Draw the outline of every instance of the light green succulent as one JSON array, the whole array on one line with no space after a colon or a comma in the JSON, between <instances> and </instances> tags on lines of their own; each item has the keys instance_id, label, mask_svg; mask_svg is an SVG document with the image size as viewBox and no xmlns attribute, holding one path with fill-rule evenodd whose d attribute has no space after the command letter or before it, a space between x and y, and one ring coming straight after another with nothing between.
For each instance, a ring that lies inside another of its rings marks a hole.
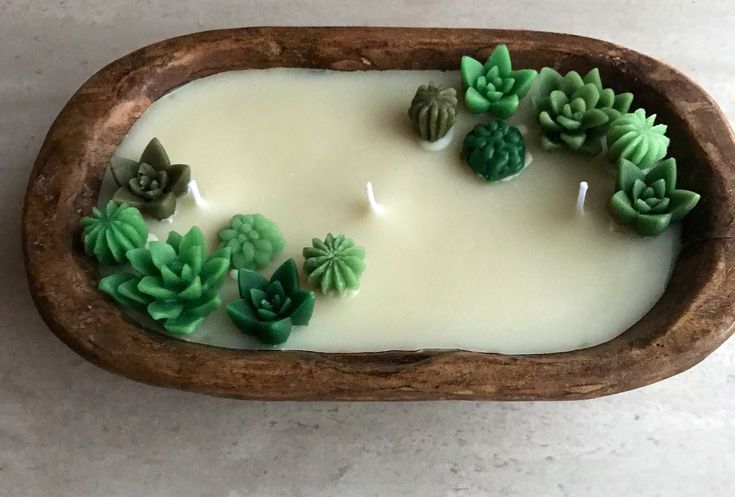
<instances>
[{"instance_id":1,"label":"light green succulent","mask_svg":"<svg viewBox=\"0 0 735 497\"><path fill-rule=\"evenodd\" d=\"M666 135L667 126L662 124L655 124L656 113L647 117L644 109L638 109L634 112L624 115L613 121L607 133L608 159L612 162L617 163L622 159L626 159L641 169L646 169L665 157L669 146L669 139Z\"/></svg>"},{"instance_id":2,"label":"light green succulent","mask_svg":"<svg viewBox=\"0 0 735 497\"><path fill-rule=\"evenodd\" d=\"M330 232L323 241L317 238L312 239L312 246L302 249L305 260L303 267L310 285L315 288L319 288L324 295L332 294L342 296L348 291L357 291L360 287L360 278L365 268L365 248L355 245L353 240L343 235L333 236Z\"/></svg>"},{"instance_id":3,"label":"light green succulent","mask_svg":"<svg viewBox=\"0 0 735 497\"><path fill-rule=\"evenodd\" d=\"M259 214L251 214L245 215L239 214L232 217L229 227L220 231L218 235L221 241L220 247L228 247L232 252L231 264L236 269L260 270L270 264L283 250L285 243L284 239L276 224Z\"/></svg>"},{"instance_id":4,"label":"light green succulent","mask_svg":"<svg viewBox=\"0 0 735 497\"><path fill-rule=\"evenodd\" d=\"M91 217L83 217L80 222L83 229L82 237L86 253L97 258L102 264L122 264L128 262L124 254L129 250L143 247L147 241L148 233L147 226L139 210L124 203L120 205L111 200L107 204L105 210L101 211L95 207Z\"/></svg>"}]
</instances>

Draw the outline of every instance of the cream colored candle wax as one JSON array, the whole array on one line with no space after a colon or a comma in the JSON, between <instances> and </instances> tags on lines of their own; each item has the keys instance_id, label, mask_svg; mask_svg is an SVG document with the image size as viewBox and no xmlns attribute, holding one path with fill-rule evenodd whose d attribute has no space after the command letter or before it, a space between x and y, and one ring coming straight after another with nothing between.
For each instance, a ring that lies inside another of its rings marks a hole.
<instances>
[{"instance_id":1,"label":"cream colored candle wax","mask_svg":"<svg viewBox=\"0 0 735 497\"><path fill-rule=\"evenodd\" d=\"M261 213L278 224L287 242L283 255L263 272L267 275L290 256L302 265L301 249L328 232L346 234L368 250L360 294L350 300L319 296L310 326L296 328L283 349L351 352L399 349L454 348L524 354L572 350L610 340L643 316L662 295L678 250L679 233L676 228L654 239L643 239L616 226L605 209L615 181L607 162L561 150L549 154L539 148L538 130L527 97L511 122L523 124L528 152L533 159L529 167L515 180L491 185L475 177L459 157L462 137L482 117L470 116L461 105L453 143L443 151L429 152L419 146L406 112L417 85L430 81L454 85L460 80L457 73L402 71L348 73L287 69L223 73L190 83L154 103L140 118L116 153L136 159L152 136L159 137L173 161L189 163L207 206L197 206L190 195L181 199L173 219L149 222L152 232L163 240L171 229L184 233L192 224L201 227L213 248L217 234L235 213ZM212 314L188 339L228 347L264 347L235 328L223 308ZM368 180L385 212L378 214L370 210L365 188ZM579 182L590 184L582 215L576 209ZM222 293L225 303L237 297L235 281L231 279Z\"/></svg>"}]
</instances>

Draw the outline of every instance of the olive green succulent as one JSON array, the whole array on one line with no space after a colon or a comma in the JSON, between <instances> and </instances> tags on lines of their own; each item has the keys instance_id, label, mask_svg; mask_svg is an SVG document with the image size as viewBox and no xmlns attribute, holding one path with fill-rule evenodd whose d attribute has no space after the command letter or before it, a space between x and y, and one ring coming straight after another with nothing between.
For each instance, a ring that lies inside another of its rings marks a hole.
<instances>
[{"instance_id":1,"label":"olive green succulent","mask_svg":"<svg viewBox=\"0 0 735 497\"><path fill-rule=\"evenodd\" d=\"M86 253L97 258L102 264L122 264L128 262L124 254L129 250L143 247L147 241L148 233L147 226L139 210L124 203L119 205L111 199L107 204L105 210L101 211L95 207L91 217L83 217L80 222L83 229L82 237Z\"/></svg>"},{"instance_id":2,"label":"olive green succulent","mask_svg":"<svg viewBox=\"0 0 735 497\"><path fill-rule=\"evenodd\" d=\"M240 330L268 344L280 344L287 340L294 326L307 325L313 313L314 307L314 292L302 290L299 286L297 268L293 259L288 259L276 270L269 281L257 272L244 269L238 270L238 282L241 299L234 301L226 306L227 313Z\"/></svg>"},{"instance_id":3,"label":"olive green succulent","mask_svg":"<svg viewBox=\"0 0 735 497\"><path fill-rule=\"evenodd\" d=\"M230 248L222 248L211 254L207 254L207 247L201 230L194 226L184 236L172 231L165 242L151 241L146 248L138 248L127 251L126 256L133 271L122 271L103 278L98 287L124 307L145 310L154 320L163 321L163 328L173 334L191 334L205 317L221 305L219 293L224 282L230 262Z\"/></svg>"},{"instance_id":4,"label":"olive green succulent","mask_svg":"<svg viewBox=\"0 0 735 497\"><path fill-rule=\"evenodd\" d=\"M283 237L276 224L272 222L260 214L251 214L245 215L239 214L232 217L229 227L220 231L218 235L221 241L220 247L229 247L232 253L231 264L236 269L260 270L264 268L269 264L282 252L285 242Z\"/></svg>"},{"instance_id":5,"label":"olive green succulent","mask_svg":"<svg viewBox=\"0 0 735 497\"><path fill-rule=\"evenodd\" d=\"M148 144L144 150L139 161L114 156L111 160L111 171L114 179L119 187L112 199L119 203L126 203L157 219L164 219L174 214L176 207L176 198L186 193L191 174L189 165L179 164L171 165L165 150L157 138L153 138Z\"/></svg>"},{"instance_id":6,"label":"olive green succulent","mask_svg":"<svg viewBox=\"0 0 735 497\"><path fill-rule=\"evenodd\" d=\"M630 225L640 236L655 236L666 230L670 223L681 219L696 206L700 197L697 193L686 190L676 190L677 167L675 159L670 158L657 163L646 173L633 163L625 159L620 159L616 187L616 191L611 200L610 206L613 217L621 224Z\"/></svg>"},{"instance_id":7,"label":"olive green succulent","mask_svg":"<svg viewBox=\"0 0 735 497\"><path fill-rule=\"evenodd\" d=\"M564 145L573 150L595 155L602 151L602 139L611 123L629 109L634 96L630 93L615 94L611 88L603 88L598 68L594 68L583 77L573 70L563 76L552 68L544 67L539 75L540 85L540 95L532 99L542 131L542 147L547 151Z\"/></svg>"},{"instance_id":8,"label":"olive green succulent","mask_svg":"<svg viewBox=\"0 0 735 497\"><path fill-rule=\"evenodd\" d=\"M461 156L478 176L489 182L494 182L510 178L520 173L525 166L525 143L519 130L503 121L497 120L487 124L477 124L464 139Z\"/></svg>"},{"instance_id":9,"label":"olive green succulent","mask_svg":"<svg viewBox=\"0 0 735 497\"><path fill-rule=\"evenodd\" d=\"M665 134L668 126L662 124L654 125L656 114L647 117L644 109L637 109L635 112L623 115L614 121L607 132L608 158L611 162L617 163L622 159L626 159L641 169L647 169L656 162L664 158L668 149L669 139Z\"/></svg>"},{"instance_id":10,"label":"olive green succulent","mask_svg":"<svg viewBox=\"0 0 735 497\"><path fill-rule=\"evenodd\" d=\"M529 69L513 70L510 55L506 44L497 45L484 65L470 56L463 56L461 60L461 75L465 97L465 103L472 113L488 112L498 119L506 119L517 111L520 101L530 89L537 74L537 70Z\"/></svg>"},{"instance_id":11,"label":"olive green succulent","mask_svg":"<svg viewBox=\"0 0 735 497\"><path fill-rule=\"evenodd\" d=\"M312 246L302 249L305 260L303 268L309 283L312 287L319 288L324 295L333 295L343 296L347 291L355 291L360 289L360 278L365 268L364 260L366 255L364 247L356 246L353 240L343 235L333 236L330 232L323 241L317 238L312 239Z\"/></svg>"},{"instance_id":12,"label":"olive green succulent","mask_svg":"<svg viewBox=\"0 0 735 497\"><path fill-rule=\"evenodd\" d=\"M412 101L408 113L415 130L423 140L433 142L445 137L455 122L458 99L455 88L447 88L430 83L427 85L420 85Z\"/></svg>"}]
</instances>

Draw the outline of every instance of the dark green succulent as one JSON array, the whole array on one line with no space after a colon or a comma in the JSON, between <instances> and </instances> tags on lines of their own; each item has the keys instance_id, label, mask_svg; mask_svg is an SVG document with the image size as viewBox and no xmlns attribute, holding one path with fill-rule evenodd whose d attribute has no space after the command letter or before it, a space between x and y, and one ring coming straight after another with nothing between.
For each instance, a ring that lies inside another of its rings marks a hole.
<instances>
[{"instance_id":1,"label":"dark green succulent","mask_svg":"<svg viewBox=\"0 0 735 497\"><path fill-rule=\"evenodd\" d=\"M93 215L89 217L83 217L80 222L83 229L82 237L86 253L97 258L102 264L120 264L128 262L125 255L128 250L143 247L147 241L148 233L147 226L139 210L124 203L119 205L111 199L107 204L104 212L93 207Z\"/></svg>"},{"instance_id":2,"label":"dark green succulent","mask_svg":"<svg viewBox=\"0 0 735 497\"><path fill-rule=\"evenodd\" d=\"M552 68L544 67L539 75L540 85L540 95L532 100L538 115L538 119L542 129L542 147L547 151L564 145L573 150L596 155L602 151L602 139L612 121L629 110L634 96L630 93L615 94L611 88L603 88L598 68L594 68L583 77L573 70L563 76Z\"/></svg>"},{"instance_id":3,"label":"dark green succulent","mask_svg":"<svg viewBox=\"0 0 735 497\"><path fill-rule=\"evenodd\" d=\"M276 224L259 214L253 214L243 215L239 214L232 217L229 227L220 231L218 235L221 241L220 247L229 247L232 253L231 264L236 269L260 270L264 268L269 264L282 252L285 242L283 237Z\"/></svg>"},{"instance_id":4,"label":"dark green succulent","mask_svg":"<svg viewBox=\"0 0 735 497\"><path fill-rule=\"evenodd\" d=\"M520 173L525 166L525 143L519 130L503 121L497 120L487 124L477 124L464 139L461 156L478 176L489 182L494 182L510 178Z\"/></svg>"},{"instance_id":5,"label":"dark green succulent","mask_svg":"<svg viewBox=\"0 0 735 497\"><path fill-rule=\"evenodd\" d=\"M675 159L670 158L657 163L646 173L633 163L625 159L620 160L615 192L611 200L610 206L613 217L621 224L631 226L640 236L655 236L666 230L670 223L681 219L696 206L700 197L697 193L686 190L676 190L677 167Z\"/></svg>"},{"instance_id":6,"label":"dark green succulent","mask_svg":"<svg viewBox=\"0 0 735 497\"><path fill-rule=\"evenodd\" d=\"M114 179L119 187L112 199L119 203L126 203L157 219L164 219L175 213L177 197L186 193L190 177L190 166L182 164L171 165L165 150L157 138L153 138L148 144L144 150L139 161L114 156L111 160L111 171Z\"/></svg>"},{"instance_id":7,"label":"dark green succulent","mask_svg":"<svg viewBox=\"0 0 735 497\"><path fill-rule=\"evenodd\" d=\"M122 271L103 278L98 287L124 307L145 310L155 320L163 322L164 329L174 334L190 334L197 328L204 318L221 305L219 293L224 283L230 261L230 248L222 248L209 255L201 229L193 227L183 237L172 230L166 242L151 241L146 248L133 249L126 252L126 257L132 267L132 271Z\"/></svg>"},{"instance_id":8,"label":"dark green succulent","mask_svg":"<svg viewBox=\"0 0 735 497\"><path fill-rule=\"evenodd\" d=\"M308 325L314 309L314 294L310 291L302 290L299 286L297 268L293 259L287 259L273 274L269 281L257 272L244 269L238 270L238 282L241 299L234 301L226 306L227 313L240 330L256 338L265 343L274 345L284 343L288 338L294 326Z\"/></svg>"},{"instance_id":9,"label":"dark green succulent","mask_svg":"<svg viewBox=\"0 0 735 497\"><path fill-rule=\"evenodd\" d=\"M429 85L420 85L411 103L409 110L409 116L415 130L423 140L433 142L445 137L455 123L457 104L457 96L455 88L447 88L429 83Z\"/></svg>"},{"instance_id":10,"label":"dark green succulent","mask_svg":"<svg viewBox=\"0 0 735 497\"><path fill-rule=\"evenodd\" d=\"M364 260L366 255L364 247L356 246L353 240L343 235L333 236L330 232L323 241L317 238L312 239L312 246L302 249L305 260L303 267L310 285L321 290L322 294L343 296L347 291L357 291L360 287L360 278L365 268Z\"/></svg>"}]
</instances>

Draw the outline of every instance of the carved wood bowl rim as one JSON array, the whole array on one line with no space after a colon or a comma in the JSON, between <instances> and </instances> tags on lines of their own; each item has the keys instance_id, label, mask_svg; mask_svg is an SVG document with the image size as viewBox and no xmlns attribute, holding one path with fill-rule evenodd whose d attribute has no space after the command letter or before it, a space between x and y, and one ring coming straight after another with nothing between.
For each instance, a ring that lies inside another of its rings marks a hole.
<instances>
[{"instance_id":1,"label":"carved wood bowl rim","mask_svg":"<svg viewBox=\"0 0 735 497\"><path fill-rule=\"evenodd\" d=\"M23 240L26 269L34 301L43 319L58 337L91 362L116 373L146 383L228 397L261 399L407 400L424 399L577 399L611 394L649 384L685 370L703 359L732 334L735 317L735 272L730 270L735 251L733 244L735 145L730 127L716 104L700 87L670 66L634 51L607 42L564 34L506 30L391 28L296 28L270 27L211 31L178 37L150 45L114 61L89 79L74 95L53 124L40 151L29 180L23 215ZM620 336L604 344L574 352L520 356L450 350L394 351L375 353L333 353L232 350L181 341L144 328L124 318L123 313L97 290L97 265L84 255L79 239L79 219L95 205L106 162L139 115L156 99L188 81L227 70L284 66L356 70L395 69L456 69L463 53L485 58L497 43L507 43L518 66L583 71L599 66L607 86L636 93L635 106L644 106L669 125L673 154L679 161L680 186L700 191L703 200L683 224L684 247L664 296L645 317Z\"/></svg>"}]
</instances>

